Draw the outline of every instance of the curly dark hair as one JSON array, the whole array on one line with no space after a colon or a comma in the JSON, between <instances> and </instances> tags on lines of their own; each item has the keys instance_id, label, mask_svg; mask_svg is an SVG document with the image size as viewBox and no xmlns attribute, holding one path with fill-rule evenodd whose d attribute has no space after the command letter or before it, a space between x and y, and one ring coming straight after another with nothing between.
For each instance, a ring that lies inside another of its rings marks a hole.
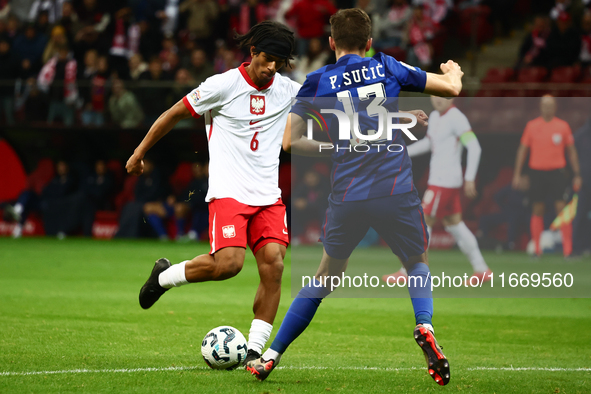
<instances>
[{"instance_id":1,"label":"curly dark hair","mask_svg":"<svg viewBox=\"0 0 591 394\"><path fill-rule=\"evenodd\" d=\"M290 46L289 55L285 60L287 66L291 66L289 60L293 58L293 53L295 49L295 40L294 33L286 26L278 22L266 20L254 26L245 34L241 35L235 31L234 37L238 42L240 48L245 48L249 49L252 45L256 47L265 39L271 37L276 40L281 40L285 42ZM257 49L254 54L261 53Z\"/></svg>"}]
</instances>

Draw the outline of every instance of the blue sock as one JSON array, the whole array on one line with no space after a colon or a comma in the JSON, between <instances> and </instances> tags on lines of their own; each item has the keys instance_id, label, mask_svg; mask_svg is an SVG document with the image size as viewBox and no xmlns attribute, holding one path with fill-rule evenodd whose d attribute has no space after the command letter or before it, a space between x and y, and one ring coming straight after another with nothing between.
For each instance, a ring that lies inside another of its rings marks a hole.
<instances>
[{"instance_id":1,"label":"blue sock","mask_svg":"<svg viewBox=\"0 0 591 394\"><path fill-rule=\"evenodd\" d=\"M433 307L433 303L431 287L431 280L429 268L425 263L417 263L407 272L409 281L408 282L408 288L415 314L416 324L432 324ZM410 278L417 278L415 280Z\"/></svg>"},{"instance_id":2,"label":"blue sock","mask_svg":"<svg viewBox=\"0 0 591 394\"><path fill-rule=\"evenodd\" d=\"M149 214L147 218L148 221L159 237L168 235L167 234L162 220L158 215L154 214Z\"/></svg>"},{"instance_id":3,"label":"blue sock","mask_svg":"<svg viewBox=\"0 0 591 394\"><path fill-rule=\"evenodd\" d=\"M177 218L176 220L177 232L177 236L181 236L185 234L186 220L185 218Z\"/></svg>"},{"instance_id":4,"label":"blue sock","mask_svg":"<svg viewBox=\"0 0 591 394\"><path fill-rule=\"evenodd\" d=\"M285 316L277 334L270 347L274 351L283 354L287 348L308 326L315 314L323 298L329 295L330 291L326 288L321 286L319 282L313 279L314 283L302 288L290 306L288 311Z\"/></svg>"}]
</instances>

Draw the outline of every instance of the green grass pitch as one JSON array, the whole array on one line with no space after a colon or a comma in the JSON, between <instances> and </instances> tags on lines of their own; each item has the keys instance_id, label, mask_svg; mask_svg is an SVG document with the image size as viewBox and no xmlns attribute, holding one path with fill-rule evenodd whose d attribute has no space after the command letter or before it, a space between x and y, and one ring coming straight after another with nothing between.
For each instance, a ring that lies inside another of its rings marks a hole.
<instances>
[{"instance_id":1,"label":"green grass pitch","mask_svg":"<svg viewBox=\"0 0 591 394\"><path fill-rule=\"evenodd\" d=\"M0 238L0 393L134 392L215 393L388 393L456 392L477 393L591 393L591 299L436 299L434 321L437 337L451 363L452 378L448 386L439 388L427 374L423 355L413 339L414 317L409 299L328 299L323 303L310 327L288 350L279 367L263 384L244 371L211 371L201 359L200 344L205 333L213 327L224 324L235 326L247 336L252 315L251 308L258 280L254 259L248 252L244 270L229 281L190 285L169 291L150 311L139 308L137 296L156 258L167 257L174 263L208 251L208 245L201 244L161 243L157 241L110 241ZM290 258L286 262L283 295L274 331L274 335L290 303ZM458 251L433 251L429 260L443 264L464 259ZM505 256L489 253L484 256L492 267ZM545 256L546 261L563 262L559 257ZM519 259L528 260L526 255L514 255Z\"/></svg>"}]
</instances>

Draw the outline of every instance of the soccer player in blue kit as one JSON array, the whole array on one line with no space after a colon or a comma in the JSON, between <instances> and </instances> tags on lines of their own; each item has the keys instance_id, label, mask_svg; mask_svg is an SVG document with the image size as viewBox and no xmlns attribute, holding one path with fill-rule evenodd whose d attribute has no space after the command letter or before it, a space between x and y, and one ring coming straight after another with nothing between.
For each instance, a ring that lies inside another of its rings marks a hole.
<instances>
[{"instance_id":1,"label":"soccer player in blue kit","mask_svg":"<svg viewBox=\"0 0 591 394\"><path fill-rule=\"evenodd\" d=\"M382 144L368 143L361 153L350 147L356 143L348 139L339 140L339 128L332 115L325 115L329 136L334 148L331 153L333 164L331 175L332 190L321 234L324 250L320 265L313 282L301 289L291 305L271 346L260 358L247 362L246 369L262 381L266 379L277 365L286 349L308 326L323 298L330 294L329 285L323 281L324 277L340 276L346 269L349 257L369 228L373 227L403 263L410 276L419 280L408 280L408 288L415 314L416 323L414 338L425 354L429 373L439 385L446 385L450 379L449 363L435 339L432 323L433 304L427 255L428 235L420 200L413 184L411 161L406 150L401 130L394 131L390 140L381 140ZM339 106L347 112L355 110L353 98L363 100L369 114L372 100L396 112L397 104L387 103L387 98L397 98L401 90L453 97L461 93L463 72L457 63L450 61L441 65L442 74L427 73L381 53L366 59L365 54L371 47L371 22L367 14L359 9L343 9L330 18L331 29L330 48L335 51L337 62L309 74L298 95L288 119L282 145L287 152L308 156L323 156L322 142L306 138L306 122L309 105L305 98L314 98L312 104L320 106L324 98L333 98L333 109ZM362 113L359 101L359 123L366 126L375 120ZM420 109L415 116L424 122L426 115ZM402 146L404 149L385 149L389 145Z\"/></svg>"}]
</instances>

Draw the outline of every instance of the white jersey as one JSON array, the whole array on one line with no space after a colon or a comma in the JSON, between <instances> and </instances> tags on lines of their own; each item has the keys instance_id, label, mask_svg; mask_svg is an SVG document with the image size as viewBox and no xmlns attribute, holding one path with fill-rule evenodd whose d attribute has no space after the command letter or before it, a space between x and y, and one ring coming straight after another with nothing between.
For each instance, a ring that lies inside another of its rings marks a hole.
<instances>
[{"instance_id":1,"label":"white jersey","mask_svg":"<svg viewBox=\"0 0 591 394\"><path fill-rule=\"evenodd\" d=\"M195 118L205 114L206 130L209 148L209 186L206 201L223 198L232 198L241 203L254 206L262 206L274 204L281 196L278 181L279 154L282 146L282 139L293 97L297 94L301 85L276 73L272 82L262 88L258 88L247 74L245 67L249 63L244 63L240 67L209 78L182 99Z\"/></svg>"},{"instance_id":2,"label":"white jersey","mask_svg":"<svg viewBox=\"0 0 591 394\"><path fill-rule=\"evenodd\" d=\"M429 116L427 136L430 140L431 146L430 172L428 182L429 186L430 185L448 188L460 188L463 184L463 178L461 161L463 146L459 139L463 134L472 130L467 118L457 107L452 107L442 114L437 111L433 111Z\"/></svg>"}]
</instances>

